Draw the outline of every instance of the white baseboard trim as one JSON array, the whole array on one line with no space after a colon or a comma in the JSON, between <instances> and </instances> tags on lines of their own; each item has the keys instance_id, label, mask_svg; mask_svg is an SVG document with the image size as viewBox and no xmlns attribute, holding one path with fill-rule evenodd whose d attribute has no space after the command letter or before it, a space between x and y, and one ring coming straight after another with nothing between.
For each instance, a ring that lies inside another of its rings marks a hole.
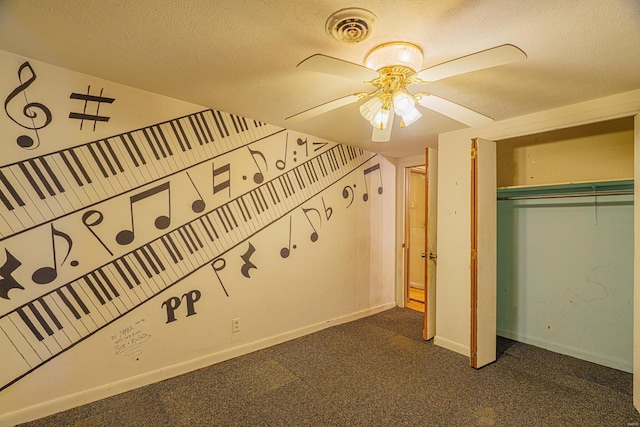
<instances>
[{"instance_id":1,"label":"white baseboard trim","mask_svg":"<svg viewBox=\"0 0 640 427\"><path fill-rule=\"evenodd\" d=\"M396 302L389 302L381 305L306 326L290 331L218 352L210 354L119 381L99 386L94 388L41 403L13 412L0 415L0 426L11 426L40 418L118 394L180 375L275 345L338 325L373 315L396 307Z\"/></svg>"},{"instance_id":2,"label":"white baseboard trim","mask_svg":"<svg viewBox=\"0 0 640 427\"><path fill-rule=\"evenodd\" d=\"M633 373L633 364L632 360L626 361L610 357L603 355L585 351L575 348L547 341L536 337L524 336L514 332L501 329L497 329L497 335L499 336L554 352L566 355L616 369L626 372Z\"/></svg>"},{"instance_id":3,"label":"white baseboard trim","mask_svg":"<svg viewBox=\"0 0 640 427\"><path fill-rule=\"evenodd\" d=\"M436 335L434 338L434 344L447 349L463 355L469 357L470 355L470 351L469 346L463 345L457 342Z\"/></svg>"}]
</instances>

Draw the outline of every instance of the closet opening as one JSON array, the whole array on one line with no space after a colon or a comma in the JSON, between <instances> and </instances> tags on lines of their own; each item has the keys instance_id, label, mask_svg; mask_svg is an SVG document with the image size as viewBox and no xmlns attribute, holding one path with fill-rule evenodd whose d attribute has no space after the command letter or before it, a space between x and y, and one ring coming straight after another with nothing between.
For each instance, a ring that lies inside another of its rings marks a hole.
<instances>
[{"instance_id":1,"label":"closet opening","mask_svg":"<svg viewBox=\"0 0 640 427\"><path fill-rule=\"evenodd\" d=\"M633 372L633 237L634 119L630 117L498 141L496 147L497 171L497 335L624 371Z\"/></svg>"}]
</instances>

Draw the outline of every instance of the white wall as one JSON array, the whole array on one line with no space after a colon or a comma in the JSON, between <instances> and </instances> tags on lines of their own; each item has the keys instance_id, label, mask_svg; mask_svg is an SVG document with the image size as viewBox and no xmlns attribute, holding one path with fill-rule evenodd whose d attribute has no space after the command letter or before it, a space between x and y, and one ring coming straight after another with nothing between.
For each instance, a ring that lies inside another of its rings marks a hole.
<instances>
[{"instance_id":1,"label":"white wall","mask_svg":"<svg viewBox=\"0 0 640 427\"><path fill-rule=\"evenodd\" d=\"M0 122L4 142L0 170L7 181L0 180L0 266L3 270L0 287L0 426L29 420L185 372L394 306L395 166L383 157L256 121L185 103L0 51L0 96L10 100ZM148 164L135 166L119 135L135 140ZM115 267L124 268L123 260L129 260L142 283L129 289ZM77 164L72 167L83 184L76 183L61 154L76 154L92 179L90 186ZM77 320L61 295L81 312L69 291L74 288L91 311ZM180 122L193 149L182 152L171 125ZM40 108L42 123L24 116L26 102L38 102L49 114ZM269 197L269 181L281 200L261 209L253 197ZM101 95L115 100L98 105L78 99L82 94ZM71 112L107 116L109 121L80 120L69 117ZM117 241L116 235L134 224L136 233L133 242ZM210 218L221 235L207 241L205 229ZM21 134L41 143L23 149L16 143ZM152 222L160 215L171 215L169 227L159 228ZM183 260L162 246L171 236ZM162 131L175 153L161 155ZM39 285L32 273L48 266L46 279ZM200 198L206 203L203 212L192 210L192 202ZM285 198L286 176L297 191ZM147 278L143 267L165 266ZM231 332L231 319L240 319L240 332ZM143 260L153 247L160 260ZM307 185L303 188L296 185L296 172ZM30 183L21 166L31 173L35 185ZM126 172L118 171L117 158ZM228 133L218 127L223 120ZM253 180L262 172L262 183ZM365 169L380 165L367 175ZM306 173L315 171L313 182ZM42 301L53 311L48 315ZM238 221L232 228L231 214ZM92 159L91 146L99 160ZM155 160L152 146L161 158ZM56 187L55 176L64 190Z\"/></svg>"}]
</instances>

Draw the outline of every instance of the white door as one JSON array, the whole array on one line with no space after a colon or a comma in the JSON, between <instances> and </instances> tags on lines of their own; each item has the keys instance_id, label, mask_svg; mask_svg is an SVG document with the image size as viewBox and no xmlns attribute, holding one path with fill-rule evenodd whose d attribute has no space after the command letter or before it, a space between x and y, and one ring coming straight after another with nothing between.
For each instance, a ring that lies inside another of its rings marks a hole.
<instances>
[{"instance_id":1,"label":"white door","mask_svg":"<svg viewBox=\"0 0 640 427\"><path fill-rule=\"evenodd\" d=\"M496 360L496 289L497 273L496 269L497 245L497 232L496 228L497 208L496 144L492 141L476 138L471 141L471 291L471 302L470 365L475 368L479 368Z\"/></svg>"}]
</instances>

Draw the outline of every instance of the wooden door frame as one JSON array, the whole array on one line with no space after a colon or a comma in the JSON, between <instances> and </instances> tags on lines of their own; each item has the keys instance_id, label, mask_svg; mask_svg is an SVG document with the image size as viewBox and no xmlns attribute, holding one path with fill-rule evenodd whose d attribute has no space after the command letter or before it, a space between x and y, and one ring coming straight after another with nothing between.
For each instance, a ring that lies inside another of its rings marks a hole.
<instances>
[{"instance_id":1,"label":"wooden door frame","mask_svg":"<svg viewBox=\"0 0 640 427\"><path fill-rule=\"evenodd\" d=\"M425 181L424 192L425 190L424 205L425 226L424 229L424 250L423 254L424 266L424 301L423 324L423 339L425 340L429 339L428 322L429 292L428 273L429 275L429 228L429 178L429 149L428 146L425 150L425 166L424 164Z\"/></svg>"},{"instance_id":2,"label":"wooden door frame","mask_svg":"<svg viewBox=\"0 0 640 427\"><path fill-rule=\"evenodd\" d=\"M640 112L634 115L634 250L634 273L633 328L634 332L633 337L633 389L632 398L634 407L640 412L640 334L637 332L640 331L640 198L636 196L639 194L640 180Z\"/></svg>"}]
</instances>

